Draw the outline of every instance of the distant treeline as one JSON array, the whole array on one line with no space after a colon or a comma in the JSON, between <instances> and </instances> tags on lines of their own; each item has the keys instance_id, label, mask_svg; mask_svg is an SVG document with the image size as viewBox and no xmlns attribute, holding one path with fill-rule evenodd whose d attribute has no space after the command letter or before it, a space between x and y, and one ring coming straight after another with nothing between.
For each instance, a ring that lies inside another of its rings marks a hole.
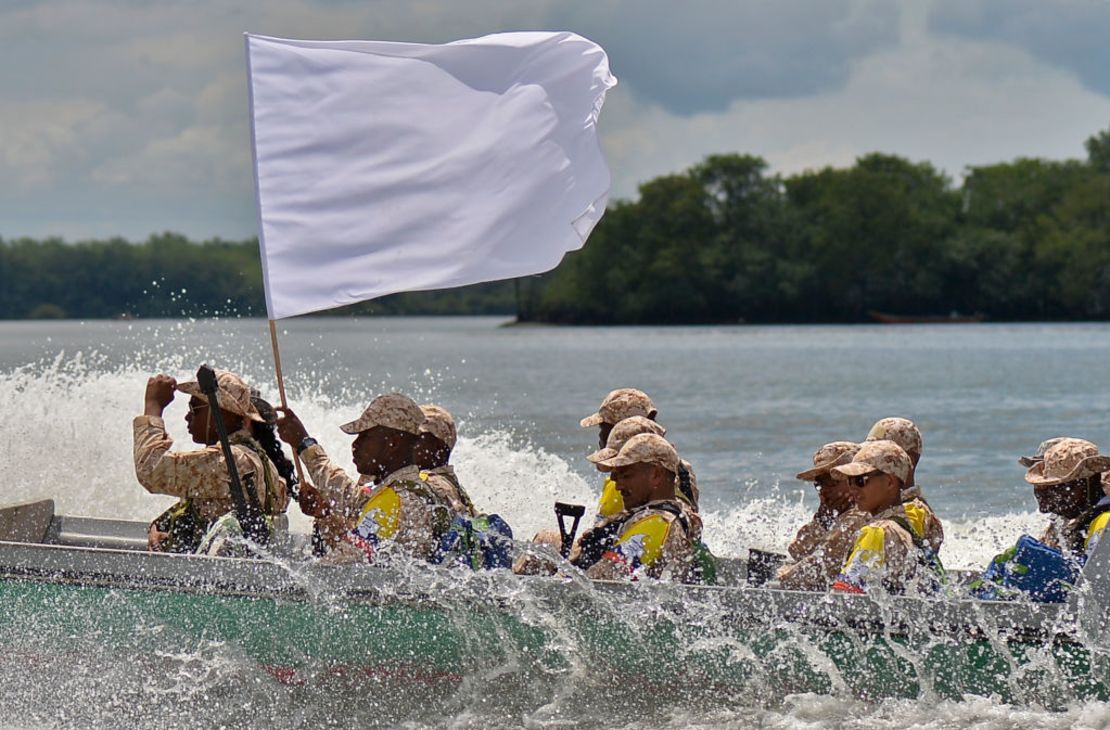
<instances>
[{"instance_id":1,"label":"distant treeline","mask_svg":"<svg viewBox=\"0 0 1110 730\"><path fill-rule=\"evenodd\" d=\"M0 318L78 318L230 316L266 316L257 239L235 242L213 240L195 244L179 234L162 233L136 245L120 239L69 244L60 239L0 241ZM401 294L343 308L329 314L515 314L514 284L510 281L440 291Z\"/></svg>"},{"instance_id":2,"label":"distant treeline","mask_svg":"<svg viewBox=\"0 0 1110 730\"><path fill-rule=\"evenodd\" d=\"M614 202L582 251L570 253L557 269L543 276L435 292L401 294L346 308L342 312L386 314L516 314L524 321L572 323L865 322L871 310L903 315L981 314L996 320L1101 319L1110 317L1110 128L1087 139L1087 160L1054 161L1031 159L971 168L959 187L931 165L884 154L869 154L847 169L828 168L785 177L769 174L763 159L745 155L713 155L683 173L659 177L641 186L639 200ZM69 244L57 239L0 241L0 318L68 317L264 315L257 243L213 240L197 244L169 232L136 245L120 239Z\"/></svg>"}]
</instances>

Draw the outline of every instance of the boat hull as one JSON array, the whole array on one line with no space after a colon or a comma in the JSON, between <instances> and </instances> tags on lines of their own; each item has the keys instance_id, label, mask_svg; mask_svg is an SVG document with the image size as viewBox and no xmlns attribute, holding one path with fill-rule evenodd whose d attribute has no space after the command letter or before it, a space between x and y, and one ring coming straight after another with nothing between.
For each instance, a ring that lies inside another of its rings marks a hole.
<instances>
[{"instance_id":1,"label":"boat hull","mask_svg":"<svg viewBox=\"0 0 1110 730\"><path fill-rule=\"evenodd\" d=\"M446 701L466 684L489 683L504 702L511 694L523 705L555 695L573 683L576 692L616 702L612 686L648 687L655 702L749 703L773 701L801 691L869 698L933 696L958 699L966 694L992 695L1008 702L1061 706L1075 699L1109 699L1106 668L1082 645L1065 639L1008 638L1005 630L992 635L939 636L870 631L858 627L791 624L773 616L730 612L717 594L675 609L653 590L640 598L656 615L634 616L627 611L628 593L554 583L517 595L515 603L495 587L484 602L478 585L464 585L459 594L425 602L390 591L350 594L284 595L100 586L25 577L0 580L0 642L8 656L38 657L71 654L157 659L205 645L221 646L279 682L296 685L345 679L389 689L390 695L419 697L419 703Z\"/></svg>"}]
</instances>

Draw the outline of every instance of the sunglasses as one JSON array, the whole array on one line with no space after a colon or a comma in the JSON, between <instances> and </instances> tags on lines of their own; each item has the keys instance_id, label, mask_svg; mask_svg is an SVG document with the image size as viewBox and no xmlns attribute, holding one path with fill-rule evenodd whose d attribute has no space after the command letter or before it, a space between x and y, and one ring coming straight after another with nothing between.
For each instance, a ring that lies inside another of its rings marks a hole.
<instances>
[{"instance_id":1,"label":"sunglasses","mask_svg":"<svg viewBox=\"0 0 1110 730\"><path fill-rule=\"evenodd\" d=\"M875 473L851 477L848 482L854 487L863 489L870 480L880 477L882 474Z\"/></svg>"},{"instance_id":2,"label":"sunglasses","mask_svg":"<svg viewBox=\"0 0 1110 730\"><path fill-rule=\"evenodd\" d=\"M209 407L209 403L196 403L190 402L188 405L189 413L195 417L197 413Z\"/></svg>"}]
</instances>

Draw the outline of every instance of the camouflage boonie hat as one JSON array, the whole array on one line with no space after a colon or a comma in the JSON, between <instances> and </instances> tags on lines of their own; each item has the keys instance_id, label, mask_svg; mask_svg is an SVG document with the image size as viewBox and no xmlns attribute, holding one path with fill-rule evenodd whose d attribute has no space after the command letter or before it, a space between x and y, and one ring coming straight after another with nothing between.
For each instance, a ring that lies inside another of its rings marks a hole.
<instances>
[{"instance_id":1,"label":"camouflage boonie hat","mask_svg":"<svg viewBox=\"0 0 1110 730\"><path fill-rule=\"evenodd\" d=\"M826 443L813 454L813 468L796 474L796 478L805 481L813 481L818 477L828 473L834 467L849 463L861 447L858 443L843 441Z\"/></svg>"},{"instance_id":2,"label":"camouflage boonie hat","mask_svg":"<svg viewBox=\"0 0 1110 730\"><path fill-rule=\"evenodd\" d=\"M1045 453L1048 449L1069 437L1055 437L1041 442L1041 443L1033 456L1025 456L1019 457L1018 462L1027 469L1031 467L1035 464L1043 461Z\"/></svg>"},{"instance_id":3,"label":"camouflage boonie hat","mask_svg":"<svg viewBox=\"0 0 1110 730\"><path fill-rule=\"evenodd\" d=\"M214 369L217 381L217 399L220 409L246 417L255 422L265 422L263 417L254 406L251 400L251 388L241 376L222 369ZM207 397L196 380L177 384L176 389L183 393L201 398L207 402Z\"/></svg>"},{"instance_id":4,"label":"camouflage boonie hat","mask_svg":"<svg viewBox=\"0 0 1110 730\"><path fill-rule=\"evenodd\" d=\"M452 415L445 409L431 403L419 406L426 419L419 429L421 433L428 433L447 445L448 449L453 449L457 442L457 431Z\"/></svg>"},{"instance_id":5,"label":"camouflage boonie hat","mask_svg":"<svg viewBox=\"0 0 1110 730\"><path fill-rule=\"evenodd\" d=\"M603 471L610 471L618 467L644 463L660 466L674 473L678 471L679 459L674 447L661 436L650 433L635 435L623 445L617 455L609 459L597 463Z\"/></svg>"},{"instance_id":6,"label":"camouflage boonie hat","mask_svg":"<svg viewBox=\"0 0 1110 730\"><path fill-rule=\"evenodd\" d=\"M1074 438L1065 438L1047 449L1041 462L1034 464L1025 475L1025 481L1036 486L1051 486L1074 481L1110 471L1110 456L1099 455L1096 444L1086 440Z\"/></svg>"},{"instance_id":7,"label":"camouflage boonie hat","mask_svg":"<svg viewBox=\"0 0 1110 730\"><path fill-rule=\"evenodd\" d=\"M888 417L877 421L871 428L865 440L866 441L890 440L897 444L908 454L922 455L923 443L921 433L915 424L908 419L897 417Z\"/></svg>"},{"instance_id":8,"label":"camouflage boonie hat","mask_svg":"<svg viewBox=\"0 0 1110 730\"><path fill-rule=\"evenodd\" d=\"M657 409L649 397L641 390L630 388L623 388L612 391L608 394L599 408L598 412L580 421L580 426L585 428L599 425L603 423L614 425L632 416L643 416L651 419L656 415Z\"/></svg>"},{"instance_id":9,"label":"camouflage boonie hat","mask_svg":"<svg viewBox=\"0 0 1110 730\"><path fill-rule=\"evenodd\" d=\"M634 416L625 419L616 424L608 436L605 448L599 450L586 457L591 463L597 463L617 456L622 446L632 437L641 434L650 433L665 437L666 430L662 425L642 416Z\"/></svg>"},{"instance_id":10,"label":"camouflage boonie hat","mask_svg":"<svg viewBox=\"0 0 1110 730\"><path fill-rule=\"evenodd\" d=\"M357 434L377 426L386 427L416 435L420 434L420 427L425 422L425 417L419 406L410 398L400 393L393 393L376 397L367 407L358 419L340 426L341 430L349 434Z\"/></svg>"},{"instance_id":11,"label":"camouflage boonie hat","mask_svg":"<svg viewBox=\"0 0 1110 730\"><path fill-rule=\"evenodd\" d=\"M909 455L896 442L889 440L876 440L863 443L850 463L832 468L830 473L836 478L848 478L881 472L898 478L904 486L908 484L913 468Z\"/></svg>"}]
</instances>

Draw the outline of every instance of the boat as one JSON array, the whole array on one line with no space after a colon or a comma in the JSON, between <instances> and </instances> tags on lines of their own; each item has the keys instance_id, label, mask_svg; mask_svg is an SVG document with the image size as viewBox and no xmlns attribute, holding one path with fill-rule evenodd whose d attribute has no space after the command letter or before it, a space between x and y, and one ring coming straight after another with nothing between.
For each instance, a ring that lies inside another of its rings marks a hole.
<instances>
[{"instance_id":1,"label":"boat","mask_svg":"<svg viewBox=\"0 0 1110 730\"><path fill-rule=\"evenodd\" d=\"M884 324L960 324L979 323L985 320L985 315L981 314L963 315L955 311L945 315L901 315L870 310L866 313L875 321Z\"/></svg>"},{"instance_id":2,"label":"boat","mask_svg":"<svg viewBox=\"0 0 1110 730\"><path fill-rule=\"evenodd\" d=\"M649 689L653 700L725 704L810 691L868 698L994 696L1003 701L1058 707L1076 699L1110 699L1110 665L1104 647L1110 620L1110 540L1100 543L1066 603L986 602L954 596L931 598L814 593L748 585L743 561L724 561L722 586L687 586L663 582L622 583L592 582L580 577L517 577L506 571L473 572L421 564L329 566L306 558L308 537L280 529L264 558L227 558L147 552L144 522L56 515L52 500L0 507L0 654L30 662L60 652L75 656L106 654L154 658L206 642L232 648L280 683L296 686L342 676L431 704L478 682L498 701L524 702L571 675L604 695L612 710L611 683L628 681Z\"/></svg>"}]
</instances>

